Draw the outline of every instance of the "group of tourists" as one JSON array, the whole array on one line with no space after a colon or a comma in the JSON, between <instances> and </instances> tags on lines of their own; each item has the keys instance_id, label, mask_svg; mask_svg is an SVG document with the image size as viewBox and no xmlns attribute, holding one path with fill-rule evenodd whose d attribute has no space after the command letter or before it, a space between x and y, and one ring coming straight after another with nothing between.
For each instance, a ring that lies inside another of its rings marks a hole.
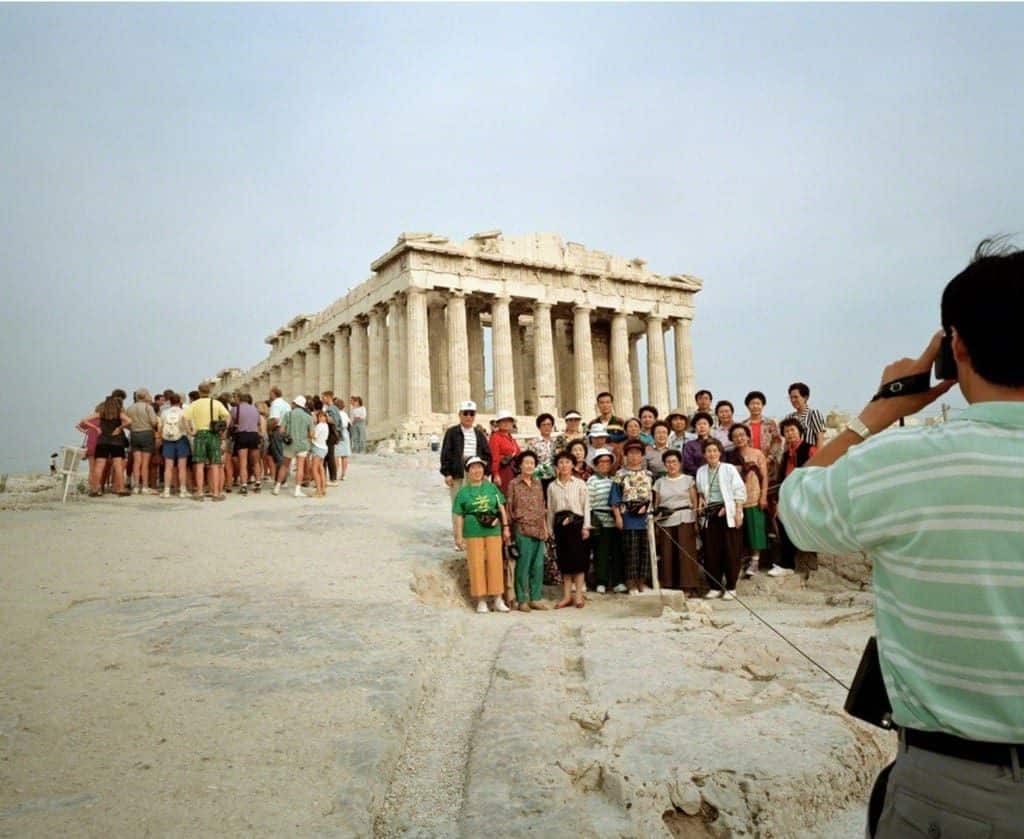
<instances>
[{"instance_id":1,"label":"group of tourists","mask_svg":"<svg viewBox=\"0 0 1024 839\"><path fill-rule=\"evenodd\" d=\"M586 424L578 410L565 411L561 432L550 412L536 417L537 436L520 444L512 412L498 411L489 431L476 423L477 405L469 400L460 406L459 423L448 428L440 447L440 469L451 496L456 548L466 552L470 591L478 612L548 609L543 597L543 583L562 583L562 596L553 608L585 607L585 591L643 594L657 581L660 588L681 589L687 596L733 599L739 577L760 574L762 555L776 541L769 576L793 575L797 550L775 514L780 484L825 442L825 423L822 414L808 405L809 387L798 381L788 388L792 411L780 423L765 416L766 394L755 390L745 396L746 420L736 420L734 404L702 389L690 416L676 410L662 418L656 406L646 405L628 420L615 415L613 394L602 392L596 397L597 415Z\"/></svg>"},{"instance_id":2,"label":"group of tourists","mask_svg":"<svg viewBox=\"0 0 1024 839\"><path fill-rule=\"evenodd\" d=\"M146 388L136 389L128 406L126 391L115 390L75 427L86 435L85 448L89 466L89 496L98 497L109 491L118 496L156 494L222 502L233 489L241 495L261 491L264 483L272 485L272 494L278 495L295 469L293 495L324 497L328 488L345 479L351 453L365 451L366 409L360 396L351 396L348 403L328 390L319 395L297 396L286 402L279 387L271 387L268 400L255 402L251 393L224 393L214 396L205 383L184 397L170 389L152 396Z\"/></svg>"}]
</instances>

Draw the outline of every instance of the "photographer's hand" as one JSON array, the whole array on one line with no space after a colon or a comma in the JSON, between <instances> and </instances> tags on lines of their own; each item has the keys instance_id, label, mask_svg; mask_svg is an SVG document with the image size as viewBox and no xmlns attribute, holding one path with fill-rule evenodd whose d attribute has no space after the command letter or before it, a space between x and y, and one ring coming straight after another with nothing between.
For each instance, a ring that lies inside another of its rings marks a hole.
<instances>
[{"instance_id":1,"label":"photographer's hand","mask_svg":"<svg viewBox=\"0 0 1024 839\"><path fill-rule=\"evenodd\" d=\"M859 414L859 418L867 427L872 434L878 433L904 417L917 413L957 384L956 380L943 380L923 393L880 399L869 402ZM903 358L886 366L882 372L881 384L905 377L928 372L939 352L943 331L939 330L934 334L920 357L916 359ZM807 466L829 466L841 457L852 446L862 441L857 433L846 429L824 446L807 462Z\"/></svg>"}]
</instances>

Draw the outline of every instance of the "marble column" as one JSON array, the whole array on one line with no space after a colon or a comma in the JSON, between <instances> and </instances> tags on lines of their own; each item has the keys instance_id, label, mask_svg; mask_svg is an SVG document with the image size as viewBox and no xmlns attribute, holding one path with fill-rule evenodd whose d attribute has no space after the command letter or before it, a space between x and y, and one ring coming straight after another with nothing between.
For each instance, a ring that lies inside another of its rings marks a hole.
<instances>
[{"instance_id":1,"label":"marble column","mask_svg":"<svg viewBox=\"0 0 1024 839\"><path fill-rule=\"evenodd\" d=\"M514 382L514 406L512 410L517 416L526 413L523 407L525 398L523 354L524 352L522 332L522 328L518 322L518 315L513 312L510 317L511 327L511 336Z\"/></svg>"},{"instance_id":2,"label":"marble column","mask_svg":"<svg viewBox=\"0 0 1024 839\"><path fill-rule=\"evenodd\" d=\"M405 405L404 358L405 354L403 321L404 317L404 302L399 295L391 299L388 304L387 346L388 366L388 415L394 422L405 414Z\"/></svg>"},{"instance_id":3,"label":"marble column","mask_svg":"<svg viewBox=\"0 0 1024 839\"><path fill-rule=\"evenodd\" d=\"M515 410L515 388L510 317L510 297L500 296L493 299L491 306L492 330L492 359L494 408L495 412L502 410Z\"/></svg>"},{"instance_id":4,"label":"marble column","mask_svg":"<svg viewBox=\"0 0 1024 839\"><path fill-rule=\"evenodd\" d=\"M575 400L578 411L580 405L588 406L595 403L593 347L591 337L590 315L592 310L590 306L576 306L574 311L573 328Z\"/></svg>"},{"instance_id":5,"label":"marble column","mask_svg":"<svg viewBox=\"0 0 1024 839\"><path fill-rule=\"evenodd\" d=\"M449 402L441 409L445 412L457 413L459 404L472 398L471 393L470 358L467 331L467 315L465 295L461 290L453 290L449 295L446 308L447 331L448 335L447 353Z\"/></svg>"},{"instance_id":6,"label":"marble column","mask_svg":"<svg viewBox=\"0 0 1024 839\"><path fill-rule=\"evenodd\" d=\"M635 415L636 410L642 405L641 379L638 349L638 345L641 335L637 334L629 336L629 360L632 389L632 407L634 410L630 413ZM626 414L622 414L624 419L629 418Z\"/></svg>"},{"instance_id":7,"label":"marble column","mask_svg":"<svg viewBox=\"0 0 1024 839\"><path fill-rule=\"evenodd\" d=\"M428 310L428 339L430 350L429 355L431 379L431 395L430 412L448 413L450 403L448 373L449 358L447 334L445 320L445 309L440 306L430 306Z\"/></svg>"},{"instance_id":8,"label":"marble column","mask_svg":"<svg viewBox=\"0 0 1024 839\"><path fill-rule=\"evenodd\" d=\"M674 322L674 346L676 373L676 408L688 415L695 403L694 393L695 387L690 330L691 318L676 318Z\"/></svg>"},{"instance_id":9,"label":"marble column","mask_svg":"<svg viewBox=\"0 0 1024 839\"><path fill-rule=\"evenodd\" d=\"M625 418L633 416L635 406L633 400L633 378L630 366L630 356L631 352L628 328L628 313L620 310L614 313L611 323L610 346L610 374L611 384L610 389L615 399L615 407L618 414Z\"/></svg>"},{"instance_id":10,"label":"marble column","mask_svg":"<svg viewBox=\"0 0 1024 839\"><path fill-rule=\"evenodd\" d=\"M382 308L373 308L369 315L367 372L368 392L366 398L368 421L375 431L381 430L388 415L388 399L387 376L388 364L386 324L385 319L386 315Z\"/></svg>"},{"instance_id":11,"label":"marble column","mask_svg":"<svg viewBox=\"0 0 1024 839\"><path fill-rule=\"evenodd\" d=\"M304 381L305 385L303 393L308 394L319 394L320 358L320 348L318 340L307 346L306 351L306 365Z\"/></svg>"},{"instance_id":12,"label":"marble column","mask_svg":"<svg viewBox=\"0 0 1024 839\"><path fill-rule=\"evenodd\" d=\"M406 356L406 414L411 417L425 417L432 413L431 394L431 359L432 349L429 342L427 295L423 289L411 287L406 292L405 340Z\"/></svg>"},{"instance_id":13,"label":"marble column","mask_svg":"<svg viewBox=\"0 0 1024 839\"><path fill-rule=\"evenodd\" d=\"M318 393L334 389L333 348L335 337L334 333L329 333L319 340L319 360Z\"/></svg>"},{"instance_id":14,"label":"marble column","mask_svg":"<svg viewBox=\"0 0 1024 839\"><path fill-rule=\"evenodd\" d=\"M479 310L474 308L467 311L467 342L469 358L469 367L471 398L477 405L479 410L484 411L486 385L485 380L484 333Z\"/></svg>"},{"instance_id":15,"label":"marble column","mask_svg":"<svg viewBox=\"0 0 1024 839\"><path fill-rule=\"evenodd\" d=\"M521 327L523 334L522 339L523 343L522 356L523 376L526 384L525 388L523 414L531 416L535 416L538 412L537 405L536 379L534 341L534 330L532 323Z\"/></svg>"},{"instance_id":16,"label":"marble column","mask_svg":"<svg viewBox=\"0 0 1024 839\"><path fill-rule=\"evenodd\" d=\"M556 369L552 336L551 305L545 302L535 302L534 311L533 341L534 345L534 363L536 390L536 404L534 408L537 414L546 412L557 416L559 408L556 391Z\"/></svg>"},{"instance_id":17,"label":"marble column","mask_svg":"<svg viewBox=\"0 0 1024 839\"><path fill-rule=\"evenodd\" d=\"M291 383L292 391L291 395L286 397L291 401L296 396L305 394L305 352L300 350L292 356L292 379Z\"/></svg>"},{"instance_id":18,"label":"marble column","mask_svg":"<svg viewBox=\"0 0 1024 839\"><path fill-rule=\"evenodd\" d=\"M646 316L647 346L648 394L649 403L657 408L661 414L668 411L668 401L665 347L663 327L663 319L659 316L650 314Z\"/></svg>"},{"instance_id":19,"label":"marble column","mask_svg":"<svg viewBox=\"0 0 1024 839\"><path fill-rule=\"evenodd\" d=\"M333 358L333 378L332 389L336 396L344 400L347 404L352 393L352 383L350 367L349 363L352 355L352 328L348 326L342 326L334 333Z\"/></svg>"},{"instance_id":20,"label":"marble column","mask_svg":"<svg viewBox=\"0 0 1024 839\"><path fill-rule=\"evenodd\" d=\"M362 318L358 318L351 323L349 370L349 392L342 395L347 400L350 395L360 396L366 403L369 394L368 373L368 343L367 322Z\"/></svg>"},{"instance_id":21,"label":"marble column","mask_svg":"<svg viewBox=\"0 0 1024 839\"><path fill-rule=\"evenodd\" d=\"M576 397L573 352L571 345L570 334L571 326L565 319L555 318L554 323L554 343L556 366L557 396L560 410L563 414L570 409L575 409L584 415L584 422L590 415L590 408L586 405L582 406L575 404Z\"/></svg>"}]
</instances>

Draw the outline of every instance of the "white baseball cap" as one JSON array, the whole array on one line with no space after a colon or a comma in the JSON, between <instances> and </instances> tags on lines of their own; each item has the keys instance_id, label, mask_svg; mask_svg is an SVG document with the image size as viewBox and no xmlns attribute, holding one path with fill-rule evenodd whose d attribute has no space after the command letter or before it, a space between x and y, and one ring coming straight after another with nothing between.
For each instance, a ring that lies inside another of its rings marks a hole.
<instances>
[{"instance_id":1,"label":"white baseball cap","mask_svg":"<svg viewBox=\"0 0 1024 839\"><path fill-rule=\"evenodd\" d=\"M574 410L570 410L570 411L566 413L563 419L567 420L574 419L582 419L582 415L578 412Z\"/></svg>"},{"instance_id":2,"label":"white baseball cap","mask_svg":"<svg viewBox=\"0 0 1024 839\"><path fill-rule=\"evenodd\" d=\"M501 410L496 413L495 417L495 421L500 421L506 419L515 419L515 415L511 412L507 410Z\"/></svg>"},{"instance_id":3,"label":"white baseball cap","mask_svg":"<svg viewBox=\"0 0 1024 839\"><path fill-rule=\"evenodd\" d=\"M587 436L591 438L598 437L608 437L608 432L604 424L599 422L596 422L591 425Z\"/></svg>"},{"instance_id":4,"label":"white baseball cap","mask_svg":"<svg viewBox=\"0 0 1024 839\"><path fill-rule=\"evenodd\" d=\"M477 406L475 402L471 400L468 400L461 403L460 404L458 409L460 413L468 411L477 412Z\"/></svg>"},{"instance_id":5,"label":"white baseball cap","mask_svg":"<svg viewBox=\"0 0 1024 839\"><path fill-rule=\"evenodd\" d=\"M465 467L468 471L469 466L478 463L486 467L485 461L481 458L477 456L470 456L465 463Z\"/></svg>"},{"instance_id":6,"label":"white baseball cap","mask_svg":"<svg viewBox=\"0 0 1024 839\"><path fill-rule=\"evenodd\" d=\"M293 398L293 403L305 409L306 404L306 400L304 396L299 395Z\"/></svg>"}]
</instances>

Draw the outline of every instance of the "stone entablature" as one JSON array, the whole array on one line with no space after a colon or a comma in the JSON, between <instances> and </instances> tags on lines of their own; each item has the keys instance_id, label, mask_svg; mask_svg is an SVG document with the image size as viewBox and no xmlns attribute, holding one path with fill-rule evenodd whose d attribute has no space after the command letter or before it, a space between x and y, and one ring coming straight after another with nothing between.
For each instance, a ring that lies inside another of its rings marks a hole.
<instances>
[{"instance_id":1,"label":"stone entablature","mask_svg":"<svg viewBox=\"0 0 1024 839\"><path fill-rule=\"evenodd\" d=\"M599 389L614 391L620 413L630 414L638 406L640 375L635 343L645 334L649 344L647 371L650 401L662 409L693 404L693 373L689 329L701 280L685 275L665 276L648 271L642 259L623 259L545 234L504 239L499 231L488 231L459 244L432 234L403 233L389 251L372 263L373 276L318 313L298 315L265 339L271 349L268 358L246 371L226 368L214 380L220 389L249 389L261 394L276 384L288 395L332 389L339 394L359 393L366 401L372 439L397 433L427 434L450 422L459 402L471 398L484 407L484 325L492 328L492 366L495 408L506 408L525 418L545 410L557 413L573 406L587 414ZM668 381L664 335L673 332L677 377L674 389Z\"/></svg>"}]
</instances>

